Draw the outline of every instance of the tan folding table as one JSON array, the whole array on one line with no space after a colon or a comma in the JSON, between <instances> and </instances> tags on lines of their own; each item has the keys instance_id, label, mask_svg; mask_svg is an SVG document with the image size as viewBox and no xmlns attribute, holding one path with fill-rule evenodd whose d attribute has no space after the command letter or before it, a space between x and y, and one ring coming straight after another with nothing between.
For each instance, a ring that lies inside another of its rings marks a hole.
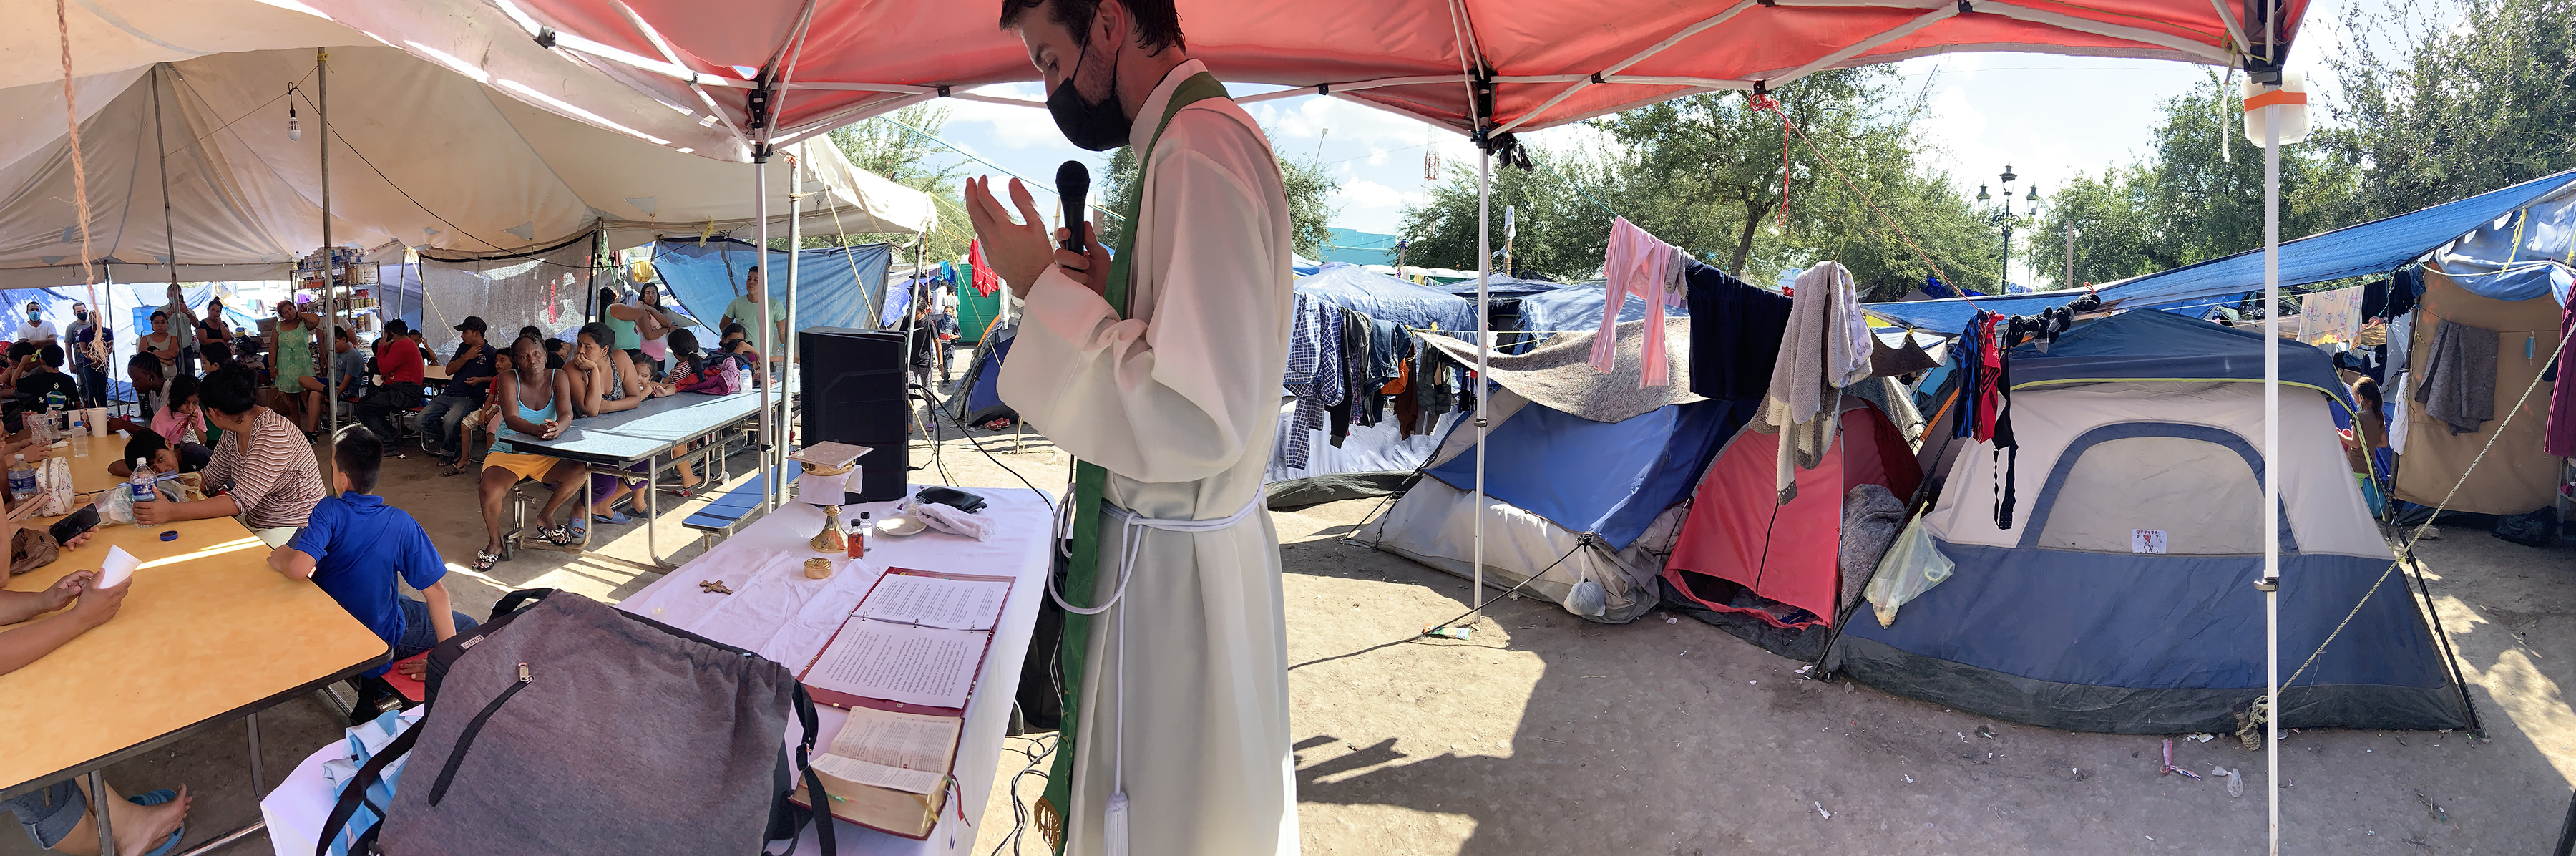
<instances>
[{"instance_id":1,"label":"tan folding table","mask_svg":"<svg viewBox=\"0 0 2576 856\"><path fill-rule=\"evenodd\" d=\"M143 561L116 616L35 662L0 678L0 798L20 795L76 775L89 775L91 794L104 795L101 771L107 766L240 719L248 720L253 789L264 792L256 712L388 661L387 644L310 582L289 579L266 567L267 547L234 519L218 518L149 526L103 526L82 548L63 552L53 563L5 582L7 590L40 591L71 572L99 567L110 546L120 546ZM111 457L73 458L76 487L116 483L103 469ZM103 852L114 853L107 800L93 797ZM201 852L260 830L257 822L190 851ZM159 540L165 530L179 533L174 541Z\"/></svg>"}]
</instances>

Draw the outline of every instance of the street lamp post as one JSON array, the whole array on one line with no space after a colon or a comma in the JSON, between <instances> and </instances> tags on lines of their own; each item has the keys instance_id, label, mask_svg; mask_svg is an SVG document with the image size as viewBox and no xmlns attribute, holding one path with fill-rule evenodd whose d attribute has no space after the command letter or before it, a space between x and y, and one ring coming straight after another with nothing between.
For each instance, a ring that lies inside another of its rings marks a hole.
<instances>
[{"instance_id":1,"label":"street lamp post","mask_svg":"<svg viewBox=\"0 0 2576 856\"><path fill-rule=\"evenodd\" d=\"M1988 220L2001 229L2003 239L2002 267L1997 286L1999 292L2006 290L2009 283L2010 250L2013 233L2021 218L2035 214L2040 202L2040 194L2035 184L2029 187L2024 212L2013 211L2013 196L2009 185L2019 178L2008 163L2000 177L2003 187L2001 199L1990 212ZM1979 192L1975 198L1980 205L1986 205L1995 198L1988 193L1988 186L1981 183Z\"/></svg>"}]
</instances>

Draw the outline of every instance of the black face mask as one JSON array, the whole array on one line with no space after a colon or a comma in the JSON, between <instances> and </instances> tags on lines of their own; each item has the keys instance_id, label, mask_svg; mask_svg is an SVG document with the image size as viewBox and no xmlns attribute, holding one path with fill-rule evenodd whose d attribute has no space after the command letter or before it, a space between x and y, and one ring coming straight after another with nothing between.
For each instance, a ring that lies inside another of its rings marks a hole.
<instances>
[{"instance_id":1,"label":"black face mask","mask_svg":"<svg viewBox=\"0 0 2576 856\"><path fill-rule=\"evenodd\" d=\"M1090 151L1106 151L1128 143L1133 123L1123 113L1117 101L1117 71L1113 60L1109 97L1099 102L1085 101L1074 85L1089 47L1086 43L1077 58L1073 73L1048 96L1047 105L1057 125L1071 144Z\"/></svg>"}]
</instances>

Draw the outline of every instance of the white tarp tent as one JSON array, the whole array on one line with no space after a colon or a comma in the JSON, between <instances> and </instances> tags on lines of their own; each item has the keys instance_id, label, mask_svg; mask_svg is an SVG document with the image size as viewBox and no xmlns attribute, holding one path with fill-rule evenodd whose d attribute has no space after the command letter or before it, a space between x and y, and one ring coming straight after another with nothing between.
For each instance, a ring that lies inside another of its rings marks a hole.
<instances>
[{"instance_id":1,"label":"white tarp tent","mask_svg":"<svg viewBox=\"0 0 2576 856\"><path fill-rule=\"evenodd\" d=\"M312 45L348 45L373 41L336 24L242 0L182 4L88 0L73 7L76 84L90 207L90 258L110 261L105 274L124 282L159 281L171 276L154 118L158 94L158 151L166 152L178 280L283 279L285 262L322 244L319 148L323 141ZM473 253L551 245L596 226L608 228L613 246L641 243L659 234L723 233L753 225L752 171L571 120L512 98L511 82L462 75L390 47L330 47L332 243L398 254L403 246ZM0 288L76 285L84 279L62 98L59 55L51 4L25 4L0 13L13 43L0 68L0 110L9 130L0 134ZM804 226L809 234L924 231L936 221L928 196L857 169L823 138L788 148L808 168ZM195 52L167 46L164 39L193 27L207 45L264 47L289 38L305 47L198 55L155 69L149 63ZM231 31L279 15L281 36L261 42ZM787 188L773 180L773 226L784 226ZM240 17L202 21L209 6L229 9ZM289 106L296 108L302 139L287 134Z\"/></svg>"}]
</instances>

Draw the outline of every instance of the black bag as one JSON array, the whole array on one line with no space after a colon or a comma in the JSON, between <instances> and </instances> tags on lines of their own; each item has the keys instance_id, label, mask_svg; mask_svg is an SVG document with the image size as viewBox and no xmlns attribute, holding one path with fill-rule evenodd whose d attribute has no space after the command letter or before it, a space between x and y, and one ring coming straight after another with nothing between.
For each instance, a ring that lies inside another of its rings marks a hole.
<instances>
[{"instance_id":1,"label":"black bag","mask_svg":"<svg viewBox=\"0 0 2576 856\"><path fill-rule=\"evenodd\" d=\"M2498 518L2492 533L2498 538L2531 547L2544 548L2554 546L2559 537L2560 521L2554 507L2544 507L2529 513Z\"/></svg>"},{"instance_id":2,"label":"black bag","mask_svg":"<svg viewBox=\"0 0 2576 856\"><path fill-rule=\"evenodd\" d=\"M497 604L491 621L445 640L429 654L426 681L432 712L362 766L324 825L317 856L322 856L389 762L418 749L383 823L362 832L351 852L406 854L551 853L555 854L756 853L772 842L794 840L815 815L789 801L793 774L801 774L821 805L831 798L808 764L818 727L813 702L784 667L755 654L579 597L541 589L513 592ZM791 767L782 738L791 710L803 730ZM816 826L824 853L837 854L833 823Z\"/></svg>"},{"instance_id":3,"label":"black bag","mask_svg":"<svg viewBox=\"0 0 2576 856\"><path fill-rule=\"evenodd\" d=\"M1066 613L1050 597L1040 598L1039 611L1025 657L1015 697L1017 713L1010 732L1013 736L1059 730L1063 716L1060 650ZM1060 560L1050 573L1059 573L1062 569Z\"/></svg>"}]
</instances>

